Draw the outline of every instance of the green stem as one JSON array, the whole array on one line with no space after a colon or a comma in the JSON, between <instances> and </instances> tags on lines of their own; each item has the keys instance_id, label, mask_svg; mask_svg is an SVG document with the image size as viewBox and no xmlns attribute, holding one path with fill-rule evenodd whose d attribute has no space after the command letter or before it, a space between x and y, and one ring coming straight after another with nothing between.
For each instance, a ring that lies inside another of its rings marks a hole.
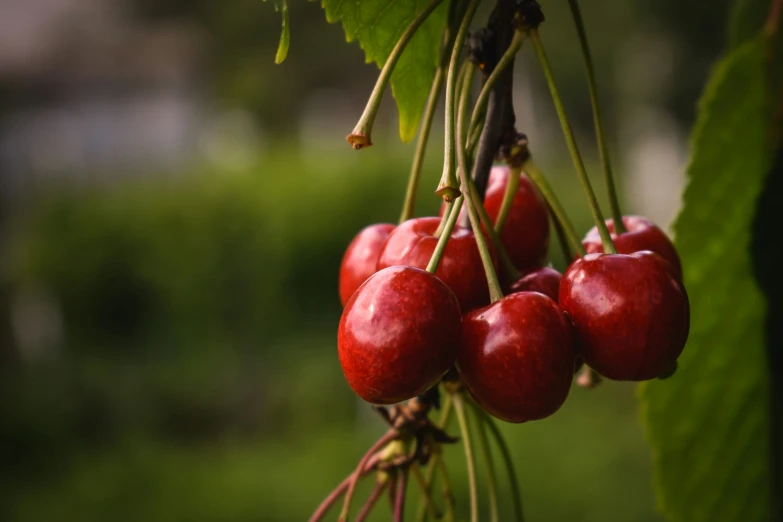
<instances>
[{"instance_id":1,"label":"green stem","mask_svg":"<svg viewBox=\"0 0 783 522\"><path fill-rule=\"evenodd\" d=\"M571 222L548 182L536 165L531 156L523 165L523 169L542 195L549 206L556 219L563 229L564 233L570 244L572 251L576 252L581 256L585 256L585 250Z\"/></svg>"},{"instance_id":2,"label":"green stem","mask_svg":"<svg viewBox=\"0 0 783 522\"><path fill-rule=\"evenodd\" d=\"M463 200L463 196L459 196L455 201L447 220L440 234L439 238L428 265L426 269L429 272L434 274L436 272L458 218L461 206ZM446 213L444 217L441 223L445 220Z\"/></svg>"},{"instance_id":3,"label":"green stem","mask_svg":"<svg viewBox=\"0 0 783 522\"><path fill-rule=\"evenodd\" d=\"M511 260L495 229L492 222L483 205L478 205L477 209L482 227L485 230L494 250L498 255L501 267L507 279L513 281L519 278L520 274ZM480 200L474 180L470 178L470 190L474 201Z\"/></svg>"},{"instance_id":4,"label":"green stem","mask_svg":"<svg viewBox=\"0 0 783 522\"><path fill-rule=\"evenodd\" d=\"M608 254L616 254L617 252L602 214L596 197L591 185L574 137L572 129L567 117L563 103L556 85L552 71L537 29L530 29L529 34L545 76L561 125L567 144L581 184L587 198L593 218L602 240L604 251Z\"/></svg>"},{"instance_id":5,"label":"green stem","mask_svg":"<svg viewBox=\"0 0 783 522\"><path fill-rule=\"evenodd\" d=\"M440 222L436 230L433 235L438 238L440 238L444 229L445 229L446 225L454 207L454 201L452 201L447 203Z\"/></svg>"},{"instance_id":6,"label":"green stem","mask_svg":"<svg viewBox=\"0 0 783 522\"><path fill-rule=\"evenodd\" d=\"M616 233L620 234L627 231L623 221L610 161L607 142L603 126L597 91L597 86L593 64L584 23L577 0L568 0L572 15L579 37L587 78L599 153L603 174Z\"/></svg>"},{"instance_id":7,"label":"green stem","mask_svg":"<svg viewBox=\"0 0 783 522\"><path fill-rule=\"evenodd\" d=\"M441 409L441 417L438 426L441 430L445 429L451 417L453 402L450 395L445 395ZM433 456L429 464L425 473L425 481L428 494L430 494L434 474L437 468L434 460L435 456ZM422 522L425 520L427 512L427 506L422 502L420 502L416 518L415 521Z\"/></svg>"},{"instance_id":8,"label":"green stem","mask_svg":"<svg viewBox=\"0 0 783 522\"><path fill-rule=\"evenodd\" d=\"M480 128L477 133L475 129L479 126L482 115L486 109L490 94L498 79L506 68L510 65L521 48L526 36L524 32L516 30L508 48L502 56L485 82L475 104L468 129L470 130L470 140L467 148L471 152L478 143L478 139L480 135Z\"/></svg>"},{"instance_id":9,"label":"green stem","mask_svg":"<svg viewBox=\"0 0 783 522\"><path fill-rule=\"evenodd\" d=\"M479 419L478 423L479 447L481 452L487 478L487 482L490 504L490 518L491 522L499 522L498 511L497 486L495 469L487 437L485 424Z\"/></svg>"},{"instance_id":10,"label":"green stem","mask_svg":"<svg viewBox=\"0 0 783 522\"><path fill-rule=\"evenodd\" d=\"M507 471L509 483L512 491L512 498L516 522L524 522L524 518L519 485L517 477L509 449L500 431L495 424L491 417L479 407L475 405L474 409L479 417L486 427L488 427L499 449Z\"/></svg>"},{"instance_id":11,"label":"green stem","mask_svg":"<svg viewBox=\"0 0 783 522\"><path fill-rule=\"evenodd\" d=\"M453 398L460 429L464 444L469 482L470 498L471 522L478 522L478 497L476 476L475 463L465 409L464 400L460 393L456 393Z\"/></svg>"},{"instance_id":12,"label":"green stem","mask_svg":"<svg viewBox=\"0 0 783 522\"><path fill-rule=\"evenodd\" d=\"M476 68L475 64L469 63L469 71L465 77L458 115L457 133L459 146L457 147L459 176L462 190L466 198L469 217L474 229L474 235L487 278L491 302L495 302L504 296L494 267L494 263L483 233L481 232L480 219L477 212L477 206L482 204L480 200L476 201L470 188L470 179L468 175L468 165L464 146L465 124L467 117L468 101L470 97L470 83Z\"/></svg>"},{"instance_id":13,"label":"green stem","mask_svg":"<svg viewBox=\"0 0 783 522\"><path fill-rule=\"evenodd\" d=\"M428 98L427 104L422 119L417 146L414 156L402 211L399 221L401 223L413 217L415 210L416 197L421 173L428 143L429 136L437 107L445 74L443 67L438 67Z\"/></svg>"},{"instance_id":14,"label":"green stem","mask_svg":"<svg viewBox=\"0 0 783 522\"><path fill-rule=\"evenodd\" d=\"M499 234L502 232L505 222L512 207L519 185L521 173L521 167L510 167L509 175L503 199L494 228L495 231Z\"/></svg>"},{"instance_id":15,"label":"green stem","mask_svg":"<svg viewBox=\"0 0 783 522\"><path fill-rule=\"evenodd\" d=\"M445 134L444 165L441 180L436 190L436 194L448 201L457 198L460 192L455 174L455 150L459 148L455 142L456 98L455 100L459 57L462 51L469 27L478 6L480 0L471 0L459 28L452 51L446 83L445 119Z\"/></svg>"},{"instance_id":16,"label":"green stem","mask_svg":"<svg viewBox=\"0 0 783 522\"><path fill-rule=\"evenodd\" d=\"M415 461L410 466L410 471L418 485L421 491L424 504L431 517L436 521L440 516L430 492L430 488L428 483L423 475L419 466Z\"/></svg>"},{"instance_id":17,"label":"green stem","mask_svg":"<svg viewBox=\"0 0 783 522\"><path fill-rule=\"evenodd\" d=\"M441 4L444 0L432 0L406 29L389 55L383 67L363 113L353 131L346 139L352 146L356 150L372 145L371 134L374 121L384 93L396 65L407 45L418 29L432 12Z\"/></svg>"},{"instance_id":18,"label":"green stem","mask_svg":"<svg viewBox=\"0 0 783 522\"><path fill-rule=\"evenodd\" d=\"M442 494L444 498L445 507L444 518L446 522L454 522L455 518L454 505L454 498L447 468L441 453L438 453L432 456L441 477L442 487Z\"/></svg>"}]
</instances>

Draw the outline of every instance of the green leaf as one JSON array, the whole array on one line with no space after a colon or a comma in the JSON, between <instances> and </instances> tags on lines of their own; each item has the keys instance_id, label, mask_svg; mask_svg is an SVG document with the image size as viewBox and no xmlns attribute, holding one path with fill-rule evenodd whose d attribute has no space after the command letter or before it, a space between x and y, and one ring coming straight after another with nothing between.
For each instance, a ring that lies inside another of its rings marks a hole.
<instances>
[{"instance_id":1,"label":"green leaf","mask_svg":"<svg viewBox=\"0 0 783 522\"><path fill-rule=\"evenodd\" d=\"M773 151L769 137L770 112L767 100L766 39L757 37L736 48L718 64L707 84L692 137L692 158L687 173L689 182L684 197L684 207L675 224L676 244L684 264L685 282L691 301L691 334L674 377L666 380L649 382L641 386L642 414L653 451L660 507L671 522L769 521L768 460L769 456L767 379L764 330L766 302L753 276L750 243L756 204L771 166Z\"/></svg>"},{"instance_id":2,"label":"green leaf","mask_svg":"<svg viewBox=\"0 0 783 522\"><path fill-rule=\"evenodd\" d=\"M368 63L373 62L382 67L400 36L421 11L425 8L430 0L321 0L329 23L341 21L345 31L347 42L357 40L364 51ZM439 59L441 39L448 15L448 2L444 2L425 21L408 44L401 56L391 77L392 92L396 100L399 114L399 129L401 140L408 143L415 135Z\"/></svg>"},{"instance_id":3,"label":"green leaf","mask_svg":"<svg viewBox=\"0 0 783 522\"><path fill-rule=\"evenodd\" d=\"M287 56L290 42L289 14L288 9L287 0L273 0L276 11L281 13L282 17L282 28L281 35L274 63L279 64L283 62Z\"/></svg>"}]
</instances>

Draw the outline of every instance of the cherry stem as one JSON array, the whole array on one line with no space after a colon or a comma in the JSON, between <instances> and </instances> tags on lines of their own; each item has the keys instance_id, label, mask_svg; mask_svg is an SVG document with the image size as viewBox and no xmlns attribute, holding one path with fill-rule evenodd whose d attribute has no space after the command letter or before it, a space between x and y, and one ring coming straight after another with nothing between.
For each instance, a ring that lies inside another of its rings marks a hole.
<instances>
[{"instance_id":1,"label":"cherry stem","mask_svg":"<svg viewBox=\"0 0 783 522\"><path fill-rule=\"evenodd\" d=\"M522 46L526 37L525 33L521 31L515 31L509 46L497 63L495 67L484 83L480 92L473 110L469 127L470 135L468 150L472 151L478 143L480 135L480 121L485 113L490 94L504 70L511 65Z\"/></svg>"},{"instance_id":2,"label":"cherry stem","mask_svg":"<svg viewBox=\"0 0 783 522\"><path fill-rule=\"evenodd\" d=\"M492 419L479 406L472 405L482 423L489 429L499 449L507 471L509 484L511 488L515 517L515 522L524 522L524 518L519 484L509 449L507 444L500 431Z\"/></svg>"},{"instance_id":3,"label":"cherry stem","mask_svg":"<svg viewBox=\"0 0 783 522\"><path fill-rule=\"evenodd\" d=\"M601 116L595 73L583 19L579 7L578 0L568 0L572 15L578 34L585 67L589 90L590 99L594 120L594 124L599 152L599 156L602 167L607 193L616 233L620 234L627 231L623 222L621 209L619 203L610 160L607 142Z\"/></svg>"},{"instance_id":4,"label":"cherry stem","mask_svg":"<svg viewBox=\"0 0 783 522\"><path fill-rule=\"evenodd\" d=\"M509 175L502 203L495 223L494 230L499 234L502 232L505 222L512 207L519 185L521 173L522 172L521 167L512 167L510 169Z\"/></svg>"},{"instance_id":5,"label":"cherry stem","mask_svg":"<svg viewBox=\"0 0 783 522\"><path fill-rule=\"evenodd\" d=\"M441 417L438 426L441 430L445 429L451 417L453 403L450 395L446 395L441 410ZM435 459L437 454L433 455L425 473L425 477L426 495L431 495L431 487L436 467ZM427 507L424 502L420 502L416 518L417 522L422 522L425 520L427 512Z\"/></svg>"},{"instance_id":6,"label":"cherry stem","mask_svg":"<svg viewBox=\"0 0 783 522\"><path fill-rule=\"evenodd\" d=\"M388 485L388 479L382 481L378 481L370 495L357 516L355 522L364 522L371 512L380 497Z\"/></svg>"},{"instance_id":7,"label":"cherry stem","mask_svg":"<svg viewBox=\"0 0 783 522\"><path fill-rule=\"evenodd\" d=\"M519 278L520 273L516 268L510 258L496 231L492 222L483 205L478 205L477 208L481 225L490 241L495 252L497 253L500 260L501 268L504 272L505 276L510 280L515 280ZM480 200L474 180L470 179L470 190L474 201Z\"/></svg>"},{"instance_id":8,"label":"cherry stem","mask_svg":"<svg viewBox=\"0 0 783 522\"><path fill-rule=\"evenodd\" d=\"M498 508L496 475L491 453L487 437L485 424L478 419L478 433L479 445L487 477L487 483L489 495L490 507L490 518L491 522L499 522Z\"/></svg>"},{"instance_id":9,"label":"cherry stem","mask_svg":"<svg viewBox=\"0 0 783 522\"><path fill-rule=\"evenodd\" d=\"M529 34L545 76L571 156L581 184L590 207L593 218L602 240L604 251L608 254L616 254L617 252L599 206L596 196L591 185L574 137L573 131L566 115L564 106L555 82L553 73L537 29L530 29Z\"/></svg>"},{"instance_id":10,"label":"cherry stem","mask_svg":"<svg viewBox=\"0 0 783 522\"><path fill-rule=\"evenodd\" d=\"M382 98L398 60L409 42L419 28L431 13L441 4L444 0L431 0L421 13L414 19L404 32L389 55L383 67L363 113L351 134L347 136L347 140L356 151L372 145L371 135L372 129Z\"/></svg>"},{"instance_id":11,"label":"cherry stem","mask_svg":"<svg viewBox=\"0 0 783 522\"><path fill-rule=\"evenodd\" d=\"M438 67L432 84L423 116L410 174L403 207L399 222L401 223L413 217L415 211L416 197L420 178L434 116L439 102L445 75L444 63L441 63ZM450 40L447 34L444 38L448 44Z\"/></svg>"},{"instance_id":12,"label":"cherry stem","mask_svg":"<svg viewBox=\"0 0 783 522\"><path fill-rule=\"evenodd\" d=\"M446 208L444 212L440 222L436 230L433 235L438 238L440 238L445 228L453 209L454 209L455 204L454 200L446 204Z\"/></svg>"},{"instance_id":13,"label":"cherry stem","mask_svg":"<svg viewBox=\"0 0 783 522\"><path fill-rule=\"evenodd\" d=\"M457 76L459 67L458 62L467 36L468 30L480 0L471 0L459 28L452 50L446 83L444 167L441 179L435 193L447 201L456 199L460 192L455 173L455 150L459 148L455 142L456 98Z\"/></svg>"},{"instance_id":14,"label":"cherry stem","mask_svg":"<svg viewBox=\"0 0 783 522\"><path fill-rule=\"evenodd\" d=\"M410 466L410 471L418 485L421 491L424 505L432 518L436 520L440 518L440 515L431 495L429 484L422 473L419 465L414 461Z\"/></svg>"},{"instance_id":15,"label":"cherry stem","mask_svg":"<svg viewBox=\"0 0 783 522\"><path fill-rule=\"evenodd\" d=\"M329 510L336 502L343 493L347 490L351 483L353 477L353 473L343 480L343 482L335 488L319 506L309 520L309 522L319 522L327 514ZM363 474L367 473L374 468L379 458L376 454L364 466Z\"/></svg>"},{"instance_id":16,"label":"cherry stem","mask_svg":"<svg viewBox=\"0 0 783 522\"><path fill-rule=\"evenodd\" d=\"M463 200L463 196L459 196L452 206L451 210L449 214L445 214L441 221L442 228L437 243L426 270L433 274L436 272L458 218L461 206ZM445 220L445 226L443 224ZM441 228L439 224L439 229Z\"/></svg>"},{"instance_id":17,"label":"cherry stem","mask_svg":"<svg viewBox=\"0 0 783 522\"><path fill-rule=\"evenodd\" d=\"M441 453L438 453L433 456L433 459L441 477L442 487L442 494L444 499L445 509L444 517L447 522L454 522L455 518L454 499L450 480L447 467Z\"/></svg>"},{"instance_id":18,"label":"cherry stem","mask_svg":"<svg viewBox=\"0 0 783 522\"><path fill-rule=\"evenodd\" d=\"M544 198L556 219L554 220L560 224L572 250L582 256L584 256L586 252L571 222L548 182L537 166L534 162L531 156L523 165L523 169Z\"/></svg>"},{"instance_id":19,"label":"cherry stem","mask_svg":"<svg viewBox=\"0 0 783 522\"><path fill-rule=\"evenodd\" d=\"M466 153L464 146L465 125L467 117L468 102L470 97L470 83L476 68L474 64L468 63L468 72L465 76L458 114L458 128L459 147L457 147L459 176L462 190L467 202L467 207L470 220L474 228L474 235L487 278L491 303L503 298L503 294L494 266L493 260L480 225L480 219L476 210L481 201L474 198L473 193L470 189L470 179L468 175L468 169Z\"/></svg>"},{"instance_id":20,"label":"cherry stem","mask_svg":"<svg viewBox=\"0 0 783 522\"><path fill-rule=\"evenodd\" d=\"M380 450L393 440L399 438L399 432L395 429L391 429L379 439L362 458L359 464L353 474L347 491L345 497L342 510L338 518L339 522L347 522L352 498L356 487L361 476L366 463L376 452Z\"/></svg>"},{"instance_id":21,"label":"cherry stem","mask_svg":"<svg viewBox=\"0 0 783 522\"><path fill-rule=\"evenodd\" d=\"M403 467L400 471L397 485L396 496L394 506L394 522L404 522L404 512L406 492L407 487L408 471L407 467Z\"/></svg>"},{"instance_id":22,"label":"cherry stem","mask_svg":"<svg viewBox=\"0 0 783 522\"><path fill-rule=\"evenodd\" d=\"M475 462L465 408L464 400L461 393L455 393L453 399L461 434L464 444L468 475L470 495L470 500L471 522L478 522L478 498Z\"/></svg>"}]
</instances>

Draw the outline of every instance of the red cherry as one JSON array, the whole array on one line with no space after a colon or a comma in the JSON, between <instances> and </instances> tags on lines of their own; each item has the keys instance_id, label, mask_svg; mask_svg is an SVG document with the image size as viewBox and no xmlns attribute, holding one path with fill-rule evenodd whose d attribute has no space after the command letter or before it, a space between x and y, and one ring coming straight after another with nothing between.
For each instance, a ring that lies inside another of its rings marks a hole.
<instances>
[{"instance_id":1,"label":"red cherry","mask_svg":"<svg viewBox=\"0 0 783 522\"><path fill-rule=\"evenodd\" d=\"M527 176L521 174L518 189L500 235L501 241L515 267L521 271L529 271L541 265L547 254L549 243L549 218L547 206L542 197ZM487 213L492 222L496 221L501 208L510 172L508 166L494 166L490 173L484 204ZM446 206L444 202L440 210L440 216L444 213Z\"/></svg>"},{"instance_id":2,"label":"red cherry","mask_svg":"<svg viewBox=\"0 0 783 522\"><path fill-rule=\"evenodd\" d=\"M562 276L558 271L550 267L543 267L523 275L509 286L509 293L528 291L541 293L549 297L557 303L558 299L559 289Z\"/></svg>"},{"instance_id":3,"label":"red cherry","mask_svg":"<svg viewBox=\"0 0 783 522\"><path fill-rule=\"evenodd\" d=\"M487 304L489 300L487 281L473 231L456 225L452 233L435 274L452 290L457 297L462 310L468 310ZM426 268L438 241L434 234L441 220L437 217L424 217L409 220L399 225L389 236L381 250L377 266L379 270L390 266L401 265Z\"/></svg>"},{"instance_id":4,"label":"red cherry","mask_svg":"<svg viewBox=\"0 0 783 522\"><path fill-rule=\"evenodd\" d=\"M375 273L380 250L385 240L394 229L395 225L384 223L367 226L356 235L347 248L340 265L339 282L339 292L341 303L344 306L359 286Z\"/></svg>"},{"instance_id":5,"label":"red cherry","mask_svg":"<svg viewBox=\"0 0 783 522\"><path fill-rule=\"evenodd\" d=\"M684 288L667 262L659 255L648 250L627 255L589 254L573 263L564 274L560 288L560 304L573 323L579 353L585 363L609 379L641 381L659 377L671 369L684 347L689 331L689 302Z\"/></svg>"},{"instance_id":6,"label":"red cherry","mask_svg":"<svg viewBox=\"0 0 783 522\"><path fill-rule=\"evenodd\" d=\"M617 235L614 229L614 223L612 219L607 219L606 223L618 253L623 254L630 254L644 250L648 250L658 254L671 264L678 278L682 280L682 269L680 260L675 247L672 242L664 232L648 219L640 216L622 216L627 232ZM588 254L604 252L600 236L596 227L592 227L588 232L583 240L583 246Z\"/></svg>"},{"instance_id":7,"label":"red cherry","mask_svg":"<svg viewBox=\"0 0 783 522\"><path fill-rule=\"evenodd\" d=\"M575 361L575 352L571 326L559 307L549 298L536 292L521 292L512 294L488 306L466 314L463 318L463 341L457 359L457 367L463 381L477 402L488 412L500 419L517 423L545 418L559 409L568 395L573 377Z\"/></svg>"},{"instance_id":8,"label":"red cherry","mask_svg":"<svg viewBox=\"0 0 783 522\"><path fill-rule=\"evenodd\" d=\"M461 338L461 314L458 302L452 291L439 279L426 271L411 267L395 266L379 271L362 284L345 306L338 328L338 353L341 366L349 385L364 400L377 404L391 404L403 401L423 393L437 382L454 363Z\"/></svg>"},{"instance_id":9,"label":"red cherry","mask_svg":"<svg viewBox=\"0 0 783 522\"><path fill-rule=\"evenodd\" d=\"M528 177L522 173L511 210L508 214L500 235L500 239L513 263L518 270L524 271L534 269L542 264L548 252L550 234L548 209L544 200ZM495 222L500 211L511 169L505 166L496 166L491 169L484 205L491 220Z\"/></svg>"}]
</instances>

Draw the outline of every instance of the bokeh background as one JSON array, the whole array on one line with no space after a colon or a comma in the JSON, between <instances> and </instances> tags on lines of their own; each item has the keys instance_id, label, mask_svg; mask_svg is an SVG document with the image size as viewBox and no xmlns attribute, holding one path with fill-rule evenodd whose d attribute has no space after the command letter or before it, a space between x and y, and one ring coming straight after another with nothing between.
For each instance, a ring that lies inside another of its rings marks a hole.
<instances>
[{"instance_id":1,"label":"bokeh background","mask_svg":"<svg viewBox=\"0 0 783 522\"><path fill-rule=\"evenodd\" d=\"M341 26L327 24L318 2L291 1L292 46L286 63L273 65L280 21L271 4L255 0L0 0L0 520L12 522L67 521L288 521L305 519L325 494L352 469L364 449L382 431L382 423L346 386L336 358L337 270L344 247L364 224L398 218L414 145L398 142L394 102L386 98L370 149L354 153L343 140L358 117L378 73L355 44L346 44ZM624 207L668 225L679 206L695 103L713 58L722 50L727 2L592 0L584 4ZM533 521L657 521L649 452L638 417L634 385L606 383L594 391L574 390L562 410L545 422L503 427L520 473L526 512ZM581 231L591 224L542 79L530 49L523 49L515 77L518 124ZM589 104L575 35L565 0L546 0L542 33L588 160L597 175ZM439 203L432 193L440 174L442 117L437 119L419 201L419 214L433 213ZM467 489L460 448L449 449L460 511L467 510Z\"/></svg>"}]
</instances>

